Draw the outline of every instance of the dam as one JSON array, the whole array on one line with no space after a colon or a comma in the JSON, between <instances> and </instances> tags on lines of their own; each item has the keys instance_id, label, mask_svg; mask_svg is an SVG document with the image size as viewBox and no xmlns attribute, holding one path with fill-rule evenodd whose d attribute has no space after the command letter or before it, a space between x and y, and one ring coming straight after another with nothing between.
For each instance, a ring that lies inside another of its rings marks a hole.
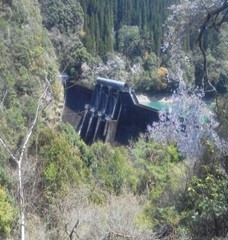
<instances>
[{"instance_id":1,"label":"dam","mask_svg":"<svg viewBox=\"0 0 228 240\"><path fill-rule=\"evenodd\" d=\"M66 102L63 117L63 122L71 124L87 144L91 144L95 141L99 140L113 144L128 144L130 140L133 140L137 138L141 132L143 133L146 131L147 125L159 120L158 114L157 110L140 104L134 91L129 87L127 83L115 80L103 78L97 78L95 87L92 89L79 85L75 85L71 82L66 83L65 92Z\"/></svg>"}]
</instances>

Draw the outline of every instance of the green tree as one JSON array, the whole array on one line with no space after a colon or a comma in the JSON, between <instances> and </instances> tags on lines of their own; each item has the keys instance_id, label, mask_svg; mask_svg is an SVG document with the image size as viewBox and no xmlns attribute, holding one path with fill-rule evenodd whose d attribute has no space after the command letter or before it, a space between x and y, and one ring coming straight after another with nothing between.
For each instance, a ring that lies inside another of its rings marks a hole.
<instances>
[{"instance_id":1,"label":"green tree","mask_svg":"<svg viewBox=\"0 0 228 240\"><path fill-rule=\"evenodd\" d=\"M136 56L140 55L139 45L140 41L140 31L138 26L129 26L125 25L119 30L118 35L118 50L127 56L130 57Z\"/></svg>"}]
</instances>

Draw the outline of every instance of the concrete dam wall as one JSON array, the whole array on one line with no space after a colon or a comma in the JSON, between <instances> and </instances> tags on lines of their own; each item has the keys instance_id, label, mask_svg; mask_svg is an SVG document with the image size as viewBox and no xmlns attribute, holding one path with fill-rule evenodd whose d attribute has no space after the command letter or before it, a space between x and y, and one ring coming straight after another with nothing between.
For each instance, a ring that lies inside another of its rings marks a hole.
<instances>
[{"instance_id":1,"label":"concrete dam wall","mask_svg":"<svg viewBox=\"0 0 228 240\"><path fill-rule=\"evenodd\" d=\"M66 98L66 102L63 117L63 121L71 124L87 144L91 144L98 139L106 142L124 144L128 144L129 140L137 138L140 132L145 132L147 125L159 120L158 111L156 110L139 104L138 100L135 94L126 83L110 79L98 78L94 90L78 85L74 85L71 83L67 83L65 90Z\"/></svg>"}]
</instances>

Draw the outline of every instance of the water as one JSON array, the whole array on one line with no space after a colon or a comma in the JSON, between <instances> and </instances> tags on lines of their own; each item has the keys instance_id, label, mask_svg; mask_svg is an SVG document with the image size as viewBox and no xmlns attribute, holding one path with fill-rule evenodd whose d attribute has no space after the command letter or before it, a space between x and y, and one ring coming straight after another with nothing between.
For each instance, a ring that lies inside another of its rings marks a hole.
<instances>
[{"instance_id":1,"label":"water","mask_svg":"<svg viewBox=\"0 0 228 240\"><path fill-rule=\"evenodd\" d=\"M147 104L145 105L148 107L158 110L158 111L163 110L168 110L169 106L168 103L166 103L159 101L152 101Z\"/></svg>"},{"instance_id":2,"label":"water","mask_svg":"<svg viewBox=\"0 0 228 240\"><path fill-rule=\"evenodd\" d=\"M142 105L144 105L151 108L158 110L158 111L163 110L168 110L170 106L171 105L167 102L165 102L157 100L157 101L155 100L148 103ZM205 101L206 105L208 109L209 110L213 111L215 107L215 103L212 101Z\"/></svg>"}]
</instances>

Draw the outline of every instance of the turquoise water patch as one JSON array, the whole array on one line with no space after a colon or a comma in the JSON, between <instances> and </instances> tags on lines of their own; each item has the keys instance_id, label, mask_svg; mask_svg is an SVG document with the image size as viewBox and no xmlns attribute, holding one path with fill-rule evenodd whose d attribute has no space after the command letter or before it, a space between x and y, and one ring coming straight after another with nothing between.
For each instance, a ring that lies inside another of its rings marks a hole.
<instances>
[{"instance_id":1,"label":"turquoise water patch","mask_svg":"<svg viewBox=\"0 0 228 240\"><path fill-rule=\"evenodd\" d=\"M146 105L146 106L157 110L168 109L168 107L169 107L167 103L156 101L152 101L147 104Z\"/></svg>"},{"instance_id":2,"label":"turquoise water patch","mask_svg":"<svg viewBox=\"0 0 228 240\"><path fill-rule=\"evenodd\" d=\"M158 110L165 110L169 108L169 104L164 102L158 101L152 101L148 103L143 104L145 103L141 104L151 108ZM213 102L206 102L207 108L210 110L214 110L215 106L215 103Z\"/></svg>"}]
</instances>

